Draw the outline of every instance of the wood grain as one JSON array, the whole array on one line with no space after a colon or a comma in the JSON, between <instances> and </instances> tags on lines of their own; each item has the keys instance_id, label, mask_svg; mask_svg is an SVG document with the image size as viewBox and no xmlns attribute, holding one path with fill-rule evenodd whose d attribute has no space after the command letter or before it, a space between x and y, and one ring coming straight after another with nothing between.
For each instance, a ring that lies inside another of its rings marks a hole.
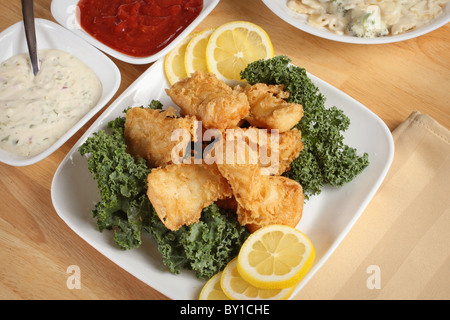
<instances>
[{"instance_id":1,"label":"wood grain","mask_svg":"<svg viewBox=\"0 0 450 320\"><path fill-rule=\"evenodd\" d=\"M52 205L50 190L53 176L59 164L73 145L98 116L97 115L58 150L46 159L32 166L16 167L0 164L0 299L167 299L166 297L132 276L100 254L79 237L59 218ZM202 30L235 20L247 20L258 24L266 30L273 41L275 53L289 56L294 64L304 67L311 73L343 91L365 105L379 116L392 131L415 110L428 114L450 129L450 24L422 37L398 43L381 45L357 45L341 43L315 37L296 29L278 18L260 0L222 0L216 8L201 24L196 30ZM0 31L21 20L20 0L0 1ZM120 88L111 102L147 69L150 65L131 65L112 58L121 71L122 81ZM81 289L69 290L66 284L68 276L66 270L71 265L79 265L83 279ZM36 17L54 21L50 11L51 0L34 0Z\"/></svg>"}]
</instances>

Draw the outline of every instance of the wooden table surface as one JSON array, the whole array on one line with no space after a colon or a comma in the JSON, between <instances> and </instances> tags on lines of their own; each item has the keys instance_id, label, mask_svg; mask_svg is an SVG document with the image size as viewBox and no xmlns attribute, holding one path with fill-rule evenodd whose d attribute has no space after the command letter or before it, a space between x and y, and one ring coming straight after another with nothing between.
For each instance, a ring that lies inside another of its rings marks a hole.
<instances>
[{"instance_id":1,"label":"wooden table surface","mask_svg":"<svg viewBox=\"0 0 450 320\"><path fill-rule=\"evenodd\" d=\"M134 277L100 254L71 230L59 217L53 208L50 191L52 178L58 166L69 150L96 118L95 117L53 154L44 160L31 166L15 167L0 163L0 299L167 299L166 297ZM358 45L341 43L319 38L298 30L277 17L260 0L222 0L209 16L199 25L198 31L234 20L247 20L258 24L267 31L273 42L276 55L283 54L289 56L293 62L356 99L373 111L393 130L415 110L428 114L450 129L450 24L421 37L398 43L378 45ZM21 20L20 0L2 0L0 4L0 31ZM112 58L121 71L122 81L120 88L112 102L151 65L131 65ZM81 273L81 289L70 290L67 286L67 268L72 265L79 266ZM34 0L36 17L54 21L50 10L51 0Z\"/></svg>"}]
</instances>

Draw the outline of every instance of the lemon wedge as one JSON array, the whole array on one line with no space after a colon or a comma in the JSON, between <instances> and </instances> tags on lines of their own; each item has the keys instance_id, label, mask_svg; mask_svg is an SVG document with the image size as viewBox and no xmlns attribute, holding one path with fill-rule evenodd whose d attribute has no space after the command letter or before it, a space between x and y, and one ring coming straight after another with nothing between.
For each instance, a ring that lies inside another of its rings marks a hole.
<instances>
[{"instance_id":1,"label":"lemon wedge","mask_svg":"<svg viewBox=\"0 0 450 320\"><path fill-rule=\"evenodd\" d=\"M271 58L275 55L272 43L267 33L259 26L246 21L233 21L220 26L211 34L206 49L206 60L208 71L214 73L221 80L230 85L246 83L241 80L240 73L248 64L257 60Z\"/></svg>"},{"instance_id":2,"label":"lemon wedge","mask_svg":"<svg viewBox=\"0 0 450 320\"><path fill-rule=\"evenodd\" d=\"M222 272L219 272L209 279L204 286L201 291L199 296L199 300L230 300L227 295L225 295L221 287L220 281L221 281Z\"/></svg>"},{"instance_id":3,"label":"lemon wedge","mask_svg":"<svg viewBox=\"0 0 450 320\"><path fill-rule=\"evenodd\" d=\"M295 287L284 289L263 289L255 287L244 280L240 275L237 268L237 258L230 261L222 272L221 281L221 287L224 293L232 300L285 300L289 298Z\"/></svg>"},{"instance_id":4,"label":"lemon wedge","mask_svg":"<svg viewBox=\"0 0 450 320\"><path fill-rule=\"evenodd\" d=\"M249 236L242 246L239 253L237 267L239 274L249 283L256 287L268 289L274 289L289 288L296 285L304 276L308 272L312 265L315 257L315 250L309 238L299 230L288 226L275 224L266 226L256 231Z\"/></svg>"},{"instance_id":5,"label":"lemon wedge","mask_svg":"<svg viewBox=\"0 0 450 320\"><path fill-rule=\"evenodd\" d=\"M188 43L193 38L194 34L192 34L187 37L181 42L171 51L166 55L164 62L164 71L168 81L170 85L172 85L182 79L188 77L188 73L186 72L185 63L185 54Z\"/></svg>"},{"instance_id":6,"label":"lemon wedge","mask_svg":"<svg viewBox=\"0 0 450 320\"><path fill-rule=\"evenodd\" d=\"M187 45L185 55L185 68L188 75L190 75L196 71L208 72L206 61L206 49L209 38L215 29L211 28L194 34L194 35Z\"/></svg>"}]
</instances>

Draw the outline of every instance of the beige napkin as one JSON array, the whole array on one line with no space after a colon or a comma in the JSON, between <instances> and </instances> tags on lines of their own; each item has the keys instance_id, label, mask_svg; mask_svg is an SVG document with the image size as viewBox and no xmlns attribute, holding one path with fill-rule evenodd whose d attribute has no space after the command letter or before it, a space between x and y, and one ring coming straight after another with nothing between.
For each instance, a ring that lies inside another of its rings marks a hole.
<instances>
[{"instance_id":1,"label":"beige napkin","mask_svg":"<svg viewBox=\"0 0 450 320\"><path fill-rule=\"evenodd\" d=\"M357 222L344 240L324 265L293 299L450 299L450 131L427 115L415 112L393 132L395 147L394 160L386 178L379 190Z\"/></svg>"}]
</instances>

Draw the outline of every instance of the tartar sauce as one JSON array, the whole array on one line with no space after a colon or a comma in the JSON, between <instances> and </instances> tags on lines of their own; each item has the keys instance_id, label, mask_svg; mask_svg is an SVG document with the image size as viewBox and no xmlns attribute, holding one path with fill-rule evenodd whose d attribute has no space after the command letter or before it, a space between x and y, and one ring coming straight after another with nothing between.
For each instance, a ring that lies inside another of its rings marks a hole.
<instances>
[{"instance_id":1,"label":"tartar sauce","mask_svg":"<svg viewBox=\"0 0 450 320\"><path fill-rule=\"evenodd\" d=\"M91 109L96 105L102 93L102 84L94 72L76 57L64 51L49 49L39 51L40 71L36 76L33 75L28 54L22 54L14 56L0 64L0 148L18 156L34 156L44 151L54 143L74 125Z\"/></svg>"}]
</instances>

